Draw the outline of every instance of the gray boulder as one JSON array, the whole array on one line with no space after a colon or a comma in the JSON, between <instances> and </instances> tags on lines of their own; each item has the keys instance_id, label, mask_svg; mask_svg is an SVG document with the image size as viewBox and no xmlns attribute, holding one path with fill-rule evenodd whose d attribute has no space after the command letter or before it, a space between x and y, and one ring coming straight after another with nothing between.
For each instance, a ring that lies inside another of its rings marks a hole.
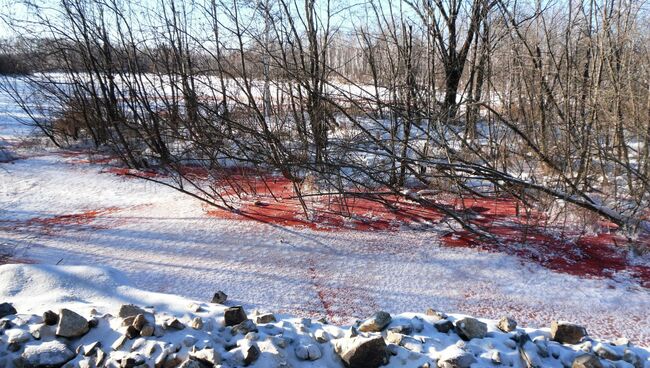
<instances>
[{"instance_id":1,"label":"gray boulder","mask_svg":"<svg viewBox=\"0 0 650 368\"><path fill-rule=\"evenodd\" d=\"M452 346L442 351L442 352L438 361L438 368L469 368L472 364L476 362L475 357L470 353L456 346Z\"/></svg>"},{"instance_id":2,"label":"gray boulder","mask_svg":"<svg viewBox=\"0 0 650 368\"><path fill-rule=\"evenodd\" d=\"M582 326L562 321L553 321L551 325L551 339L560 343L565 344L576 344L580 342L587 334L586 329Z\"/></svg>"},{"instance_id":3,"label":"gray boulder","mask_svg":"<svg viewBox=\"0 0 650 368\"><path fill-rule=\"evenodd\" d=\"M43 316L43 320L46 325L55 325L58 323L59 317L56 313L50 310L49 310L45 312L44 312L42 318Z\"/></svg>"},{"instance_id":4,"label":"gray boulder","mask_svg":"<svg viewBox=\"0 0 650 368\"><path fill-rule=\"evenodd\" d=\"M425 315L433 318L434 321L442 320L447 318L447 316L446 314L436 310L429 308L425 311Z\"/></svg>"},{"instance_id":5,"label":"gray boulder","mask_svg":"<svg viewBox=\"0 0 650 368\"><path fill-rule=\"evenodd\" d=\"M253 321L249 319L248 319L244 321L234 326L233 325L232 331L233 335L236 335L240 333L243 335L249 334L247 333L252 332L258 332L258 328L257 327Z\"/></svg>"},{"instance_id":6,"label":"gray boulder","mask_svg":"<svg viewBox=\"0 0 650 368\"><path fill-rule=\"evenodd\" d=\"M0 318L2 318L9 315L13 315L17 313L17 310L13 307L14 306L10 303L3 302L5 303L0 303Z\"/></svg>"},{"instance_id":7,"label":"gray boulder","mask_svg":"<svg viewBox=\"0 0 650 368\"><path fill-rule=\"evenodd\" d=\"M320 359L322 355L320 348L316 342L308 338L302 338L299 342L295 349L295 354L298 359L303 360L310 360L312 361Z\"/></svg>"},{"instance_id":8,"label":"gray boulder","mask_svg":"<svg viewBox=\"0 0 650 368\"><path fill-rule=\"evenodd\" d=\"M135 317L140 314L144 315L148 313L143 309L134 305L130 304L121 305L118 314L119 317L124 319L130 317Z\"/></svg>"},{"instance_id":9,"label":"gray boulder","mask_svg":"<svg viewBox=\"0 0 650 368\"><path fill-rule=\"evenodd\" d=\"M452 322L446 319L442 319L437 321L433 324L433 325L437 331L443 333L447 333L455 328Z\"/></svg>"},{"instance_id":10,"label":"gray boulder","mask_svg":"<svg viewBox=\"0 0 650 368\"><path fill-rule=\"evenodd\" d=\"M366 332L380 332L390 323L392 319L390 314L384 311L380 311L375 313L372 317L363 322L359 327L359 331Z\"/></svg>"},{"instance_id":11,"label":"gray boulder","mask_svg":"<svg viewBox=\"0 0 650 368\"><path fill-rule=\"evenodd\" d=\"M261 324L271 323L276 322L276 318L275 318L274 314L270 313L266 313L264 314L263 314L256 316L256 323Z\"/></svg>"},{"instance_id":12,"label":"gray boulder","mask_svg":"<svg viewBox=\"0 0 650 368\"><path fill-rule=\"evenodd\" d=\"M474 338L484 338L487 333L487 326L485 323L481 322L474 318L468 317L459 320L455 322L456 333L464 340L468 341Z\"/></svg>"},{"instance_id":13,"label":"gray boulder","mask_svg":"<svg viewBox=\"0 0 650 368\"><path fill-rule=\"evenodd\" d=\"M240 324L248 319L246 314L242 306L235 306L226 309L224 313L224 317L226 326L234 326Z\"/></svg>"},{"instance_id":14,"label":"gray boulder","mask_svg":"<svg viewBox=\"0 0 650 368\"><path fill-rule=\"evenodd\" d=\"M389 353L384 339L380 336L365 337L357 336L356 337L343 339L343 341L339 341L337 345L336 350L344 364L348 368L375 368L388 363L389 357Z\"/></svg>"},{"instance_id":15,"label":"gray boulder","mask_svg":"<svg viewBox=\"0 0 650 368\"><path fill-rule=\"evenodd\" d=\"M88 322L85 318L78 314L70 310L66 309L61 309L59 313L59 319L56 331L56 335L62 337L73 338L77 337L82 336L89 331Z\"/></svg>"},{"instance_id":16,"label":"gray boulder","mask_svg":"<svg viewBox=\"0 0 650 368\"><path fill-rule=\"evenodd\" d=\"M596 354L600 357L604 359L606 359L614 361L621 360L622 358L622 354L621 354L614 349L614 347L602 343L598 343L593 349Z\"/></svg>"},{"instance_id":17,"label":"gray boulder","mask_svg":"<svg viewBox=\"0 0 650 368\"><path fill-rule=\"evenodd\" d=\"M516 329L517 325L516 321L506 316L503 316L499 321L497 325L497 326L501 331L506 332L510 332Z\"/></svg>"},{"instance_id":18,"label":"gray boulder","mask_svg":"<svg viewBox=\"0 0 650 368\"><path fill-rule=\"evenodd\" d=\"M583 354L576 357L572 365L572 368L604 368L598 357L592 354Z\"/></svg>"},{"instance_id":19,"label":"gray boulder","mask_svg":"<svg viewBox=\"0 0 650 368\"><path fill-rule=\"evenodd\" d=\"M204 348L204 349L192 352L189 353L191 358L209 366L214 366L220 364L221 360L221 357L218 352L211 348Z\"/></svg>"},{"instance_id":20,"label":"gray boulder","mask_svg":"<svg viewBox=\"0 0 650 368\"><path fill-rule=\"evenodd\" d=\"M58 341L54 340L37 345L30 345L26 346L24 351L20 356L19 361L24 368L58 368L75 357L75 354L65 345Z\"/></svg>"},{"instance_id":21,"label":"gray boulder","mask_svg":"<svg viewBox=\"0 0 650 368\"><path fill-rule=\"evenodd\" d=\"M227 300L227 294L226 294L222 291L217 291L214 295L211 301L211 303L220 304L224 304Z\"/></svg>"},{"instance_id":22,"label":"gray boulder","mask_svg":"<svg viewBox=\"0 0 650 368\"><path fill-rule=\"evenodd\" d=\"M245 350L243 355L244 357L244 364L247 366L253 363L258 359L261 354L261 352L259 348L256 344L253 344Z\"/></svg>"}]
</instances>

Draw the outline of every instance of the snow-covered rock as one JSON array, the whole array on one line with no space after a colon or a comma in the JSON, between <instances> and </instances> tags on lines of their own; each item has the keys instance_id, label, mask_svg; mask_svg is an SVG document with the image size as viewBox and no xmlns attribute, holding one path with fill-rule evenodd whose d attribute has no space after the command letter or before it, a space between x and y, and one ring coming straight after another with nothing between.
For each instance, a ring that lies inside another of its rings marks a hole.
<instances>
[{"instance_id":1,"label":"snow-covered rock","mask_svg":"<svg viewBox=\"0 0 650 368\"><path fill-rule=\"evenodd\" d=\"M474 318L466 317L455 322L456 331L460 337L466 340L470 340L476 338L484 338L487 333L487 325L484 323Z\"/></svg>"},{"instance_id":2,"label":"snow-covered rock","mask_svg":"<svg viewBox=\"0 0 650 368\"><path fill-rule=\"evenodd\" d=\"M18 361L24 368L56 368L61 366L72 359L75 355L66 345L58 341L54 340L48 342L44 342L40 344L28 345L25 348Z\"/></svg>"}]
</instances>

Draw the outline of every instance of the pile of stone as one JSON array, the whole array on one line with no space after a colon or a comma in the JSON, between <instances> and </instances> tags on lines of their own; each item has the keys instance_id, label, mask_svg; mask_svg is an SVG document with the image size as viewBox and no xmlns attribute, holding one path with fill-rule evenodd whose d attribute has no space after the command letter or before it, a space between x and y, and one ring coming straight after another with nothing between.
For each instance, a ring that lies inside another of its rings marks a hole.
<instances>
[{"instance_id":1,"label":"pile of stone","mask_svg":"<svg viewBox=\"0 0 650 368\"><path fill-rule=\"evenodd\" d=\"M619 367L642 368L650 367L650 351L635 347L626 340L603 342L590 339L585 328L571 323L556 321L546 330L521 329L513 319L505 317L498 321L479 320L471 317L452 316L433 310L420 314L394 316L382 311L346 329L328 324L325 320L297 319L278 319L274 314L254 312L249 316L242 306L224 306L227 296L221 292L216 294L211 303L189 303L185 314L176 316L148 307L124 304L113 314L101 314L91 308L84 317L80 311L65 309L35 315L20 314L10 303L0 303L0 367L39 368L79 367L88 368L100 367L119 368L143 367L170 368L240 367L245 366L299 367L304 362L321 361L323 367L373 368L385 365L416 367L466 368L472 366L495 366L534 367L557 366L580 368Z\"/></svg>"}]
</instances>

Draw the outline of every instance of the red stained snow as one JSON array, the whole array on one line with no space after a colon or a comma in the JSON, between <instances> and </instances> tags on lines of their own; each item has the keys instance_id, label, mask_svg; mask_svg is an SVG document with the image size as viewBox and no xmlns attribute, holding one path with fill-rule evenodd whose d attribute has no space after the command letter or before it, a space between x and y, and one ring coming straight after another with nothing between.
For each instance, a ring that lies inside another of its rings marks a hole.
<instances>
[{"instance_id":1,"label":"red stained snow","mask_svg":"<svg viewBox=\"0 0 650 368\"><path fill-rule=\"evenodd\" d=\"M580 276L611 278L621 274L638 281L640 285L650 288L650 266L632 265L628 262L627 240L616 233L617 225L601 220L598 227L611 232L587 236L566 233L560 229L547 228L543 224L545 217L540 213L526 213L518 201L506 198L437 198L437 205L446 206L468 216L471 222L496 237L497 241L486 241L467 231L453 231L441 237L444 246L478 248L488 251L506 253L559 272ZM394 195L356 196L304 196L308 209L306 214L290 180L278 175L262 175L253 169L237 168L221 170L217 179L202 167L185 166L180 172L189 179L212 179L221 196L238 199L238 207L232 210L211 207L204 209L209 216L225 219L251 220L276 225L311 229L321 231L338 231L342 229L361 231L397 231L404 226L423 224L436 224L445 218L444 213ZM118 168L109 168L103 171L119 175L155 177L163 175L154 171L140 171ZM636 242L650 248L650 239L643 239ZM325 294L333 291L320 290L319 295L322 300Z\"/></svg>"},{"instance_id":2,"label":"red stained snow","mask_svg":"<svg viewBox=\"0 0 650 368\"><path fill-rule=\"evenodd\" d=\"M650 288L650 266L629 264L628 259L627 240L616 233L616 225L601 220L600 228L608 229L613 232L590 235L571 234L556 228L550 228L543 225L545 215L538 213L526 213L517 200L503 198L476 198L454 199L440 199L436 204L446 206L468 216L469 220L495 237L498 241L485 240L468 231L454 231L442 236L444 246L478 248L488 251L506 253L543 266L555 271L585 277L600 277L613 278L623 275L638 282L642 286ZM220 218L253 220L277 225L308 228L323 231L337 231L343 229L362 231L385 230L396 231L405 225L424 223L437 223L444 218L443 214L432 208L426 208L416 203L394 196L376 196L371 198L331 196L305 197L310 210L307 218L289 180L276 176L261 177L248 172L233 173L219 183L225 188L221 194L233 196L236 186L240 193L245 191L240 206L234 211L219 209L205 209L208 215ZM650 247L650 238L636 241ZM320 290L321 299L324 291ZM327 301L324 305L327 311Z\"/></svg>"},{"instance_id":3,"label":"red stained snow","mask_svg":"<svg viewBox=\"0 0 650 368\"><path fill-rule=\"evenodd\" d=\"M62 231L89 229L94 230L106 229L107 226L95 223L98 219L107 217L109 215L121 210L119 207L109 207L101 209L89 210L77 213L49 216L35 217L24 220L0 220L0 230L9 231L28 232L36 232L45 235L53 235Z\"/></svg>"},{"instance_id":4,"label":"red stained snow","mask_svg":"<svg viewBox=\"0 0 650 368\"><path fill-rule=\"evenodd\" d=\"M158 177L161 175L154 171L147 171L116 167L107 167L100 172L105 173L110 173L119 176L130 176L134 177L151 178Z\"/></svg>"},{"instance_id":5,"label":"red stained snow","mask_svg":"<svg viewBox=\"0 0 650 368\"><path fill-rule=\"evenodd\" d=\"M221 195L233 196L235 192L244 193L240 206L234 211L219 209L207 209L208 215L221 218L252 220L285 226L310 228L315 230L334 231L344 228L363 231L382 230L398 230L400 226L415 223L436 223L444 217L434 210L424 208L414 203L401 199L396 196L303 196L308 209L306 214L300 201L295 194L292 183L287 179L277 176L260 177L247 172L230 175L219 182L224 189Z\"/></svg>"}]
</instances>

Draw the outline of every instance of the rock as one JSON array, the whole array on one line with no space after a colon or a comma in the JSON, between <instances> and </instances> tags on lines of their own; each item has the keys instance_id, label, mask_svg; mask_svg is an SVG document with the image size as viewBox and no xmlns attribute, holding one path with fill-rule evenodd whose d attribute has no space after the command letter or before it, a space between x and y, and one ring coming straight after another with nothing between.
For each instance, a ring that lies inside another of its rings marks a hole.
<instances>
[{"instance_id":1,"label":"rock","mask_svg":"<svg viewBox=\"0 0 650 368\"><path fill-rule=\"evenodd\" d=\"M13 307L14 306L10 303L3 302L5 303L0 303L0 318L11 315L15 315L18 311Z\"/></svg>"},{"instance_id":2,"label":"rock","mask_svg":"<svg viewBox=\"0 0 650 368\"><path fill-rule=\"evenodd\" d=\"M263 324L276 322L276 320L275 316L271 313L267 313L263 314L256 316L256 323L259 324Z\"/></svg>"},{"instance_id":3,"label":"rock","mask_svg":"<svg viewBox=\"0 0 650 368\"><path fill-rule=\"evenodd\" d=\"M330 336L329 335L325 330L321 329L320 329L316 331L315 330L314 336L317 342L322 343L324 343L330 340Z\"/></svg>"},{"instance_id":4,"label":"rock","mask_svg":"<svg viewBox=\"0 0 650 368\"><path fill-rule=\"evenodd\" d=\"M372 317L363 322L359 327L359 331L366 332L380 332L390 323L392 319L390 314L384 311L380 311L375 313Z\"/></svg>"},{"instance_id":5,"label":"rock","mask_svg":"<svg viewBox=\"0 0 650 368\"><path fill-rule=\"evenodd\" d=\"M142 355L135 353L136 354L132 354L134 353L122 358L120 362L120 367L123 368L133 368L140 365L145 364L146 360Z\"/></svg>"},{"instance_id":6,"label":"rock","mask_svg":"<svg viewBox=\"0 0 650 368\"><path fill-rule=\"evenodd\" d=\"M75 357L75 354L62 343L58 341L54 340L53 341L45 342L38 345L30 345L26 346L24 351L18 359L24 368L58 368Z\"/></svg>"},{"instance_id":7,"label":"rock","mask_svg":"<svg viewBox=\"0 0 650 368\"><path fill-rule=\"evenodd\" d=\"M538 354L543 358L548 358L549 356L548 344L544 337L542 336L537 336L533 341L536 346L538 350Z\"/></svg>"},{"instance_id":8,"label":"rock","mask_svg":"<svg viewBox=\"0 0 650 368\"><path fill-rule=\"evenodd\" d=\"M149 325L145 325L140 332L140 336L144 337L148 337L153 335L154 331L155 330L153 326Z\"/></svg>"},{"instance_id":9,"label":"rock","mask_svg":"<svg viewBox=\"0 0 650 368\"><path fill-rule=\"evenodd\" d=\"M99 319L96 317L94 317L89 320L88 321L88 327L91 329L97 327L99 323Z\"/></svg>"},{"instance_id":10,"label":"rock","mask_svg":"<svg viewBox=\"0 0 650 368\"><path fill-rule=\"evenodd\" d=\"M284 349L285 348L289 345L290 342L285 338L277 336L273 336L272 338L271 336L271 341L274 345Z\"/></svg>"},{"instance_id":11,"label":"rock","mask_svg":"<svg viewBox=\"0 0 650 368\"><path fill-rule=\"evenodd\" d=\"M13 352L17 352L22 348L22 344L17 342L12 342L7 344L7 350Z\"/></svg>"},{"instance_id":12,"label":"rock","mask_svg":"<svg viewBox=\"0 0 650 368\"><path fill-rule=\"evenodd\" d=\"M401 324L390 328L390 331L406 335L410 335L413 331L413 325L409 323L405 323L407 324Z\"/></svg>"},{"instance_id":13,"label":"rock","mask_svg":"<svg viewBox=\"0 0 650 368\"><path fill-rule=\"evenodd\" d=\"M90 356L95 354L97 349L101 348L101 344L102 345L100 341L95 341L95 342L85 345L80 346L80 348L77 354L81 354L85 356Z\"/></svg>"},{"instance_id":14,"label":"rock","mask_svg":"<svg viewBox=\"0 0 650 368\"><path fill-rule=\"evenodd\" d=\"M604 368L600 361L595 355L591 354L583 354L576 357L572 364L572 368Z\"/></svg>"},{"instance_id":15,"label":"rock","mask_svg":"<svg viewBox=\"0 0 650 368\"><path fill-rule=\"evenodd\" d=\"M531 341L530 336L525 332L520 330L515 332L514 332L509 338L515 341L518 346L523 346L526 342Z\"/></svg>"},{"instance_id":16,"label":"rock","mask_svg":"<svg viewBox=\"0 0 650 368\"><path fill-rule=\"evenodd\" d=\"M630 340L626 338L618 338L612 342L614 345L619 346L629 346L630 344Z\"/></svg>"},{"instance_id":17,"label":"rock","mask_svg":"<svg viewBox=\"0 0 650 368\"><path fill-rule=\"evenodd\" d=\"M132 323L132 325L137 331L141 331L144 326L147 322L146 318L145 318L144 314L138 314L134 319Z\"/></svg>"},{"instance_id":18,"label":"rock","mask_svg":"<svg viewBox=\"0 0 650 368\"><path fill-rule=\"evenodd\" d=\"M510 332L516 329L517 325L516 321L506 316L503 316L499 321L497 325L497 326L501 331L506 332Z\"/></svg>"},{"instance_id":19,"label":"rock","mask_svg":"<svg viewBox=\"0 0 650 368\"><path fill-rule=\"evenodd\" d=\"M602 343L598 343L593 349L597 356L601 357L601 358L610 360L615 361L620 360L622 359L622 355L616 351L613 347L606 345Z\"/></svg>"},{"instance_id":20,"label":"rock","mask_svg":"<svg viewBox=\"0 0 650 368\"><path fill-rule=\"evenodd\" d=\"M410 324L417 333L422 332L422 331L424 328L424 320L421 318L417 316L415 316L415 317L411 319Z\"/></svg>"},{"instance_id":21,"label":"rock","mask_svg":"<svg viewBox=\"0 0 650 368\"><path fill-rule=\"evenodd\" d=\"M46 325L55 325L58 323L59 317L56 313L50 310L49 310L45 312L44 312L42 318L43 316L43 320Z\"/></svg>"},{"instance_id":22,"label":"rock","mask_svg":"<svg viewBox=\"0 0 650 368\"><path fill-rule=\"evenodd\" d=\"M525 368L543 368L543 364L540 358L536 353L538 349L536 345L533 342L529 341L518 348L519 355L521 360L525 363Z\"/></svg>"},{"instance_id":23,"label":"rock","mask_svg":"<svg viewBox=\"0 0 650 368\"><path fill-rule=\"evenodd\" d=\"M295 349L295 353L297 358L303 360L307 360L314 361L319 359L322 357L322 353L318 345L308 341L304 341L298 345Z\"/></svg>"},{"instance_id":24,"label":"rock","mask_svg":"<svg viewBox=\"0 0 650 368\"><path fill-rule=\"evenodd\" d=\"M227 300L227 294L226 294L222 291L217 291L214 295L211 301L211 303L220 304L224 304Z\"/></svg>"},{"instance_id":25,"label":"rock","mask_svg":"<svg viewBox=\"0 0 650 368\"><path fill-rule=\"evenodd\" d=\"M247 366L251 364L257 360L261 354L260 350L256 344L253 344L245 350L243 355L244 357L244 364Z\"/></svg>"},{"instance_id":26,"label":"rock","mask_svg":"<svg viewBox=\"0 0 650 368\"><path fill-rule=\"evenodd\" d=\"M308 328L312 326L312 320L309 318L302 318L300 322L303 326Z\"/></svg>"},{"instance_id":27,"label":"rock","mask_svg":"<svg viewBox=\"0 0 650 368\"><path fill-rule=\"evenodd\" d=\"M0 320L0 332L1 334L2 330L7 330L13 328L13 324L8 320Z\"/></svg>"},{"instance_id":28,"label":"rock","mask_svg":"<svg viewBox=\"0 0 650 368\"><path fill-rule=\"evenodd\" d=\"M252 320L248 319L234 326L233 325L232 331L233 335L236 335L240 333L244 335L245 335L250 332L258 332L257 326L255 324Z\"/></svg>"},{"instance_id":29,"label":"rock","mask_svg":"<svg viewBox=\"0 0 650 368\"><path fill-rule=\"evenodd\" d=\"M139 350L144 346L146 345L146 340L143 338L138 338L131 344L130 351L133 352Z\"/></svg>"},{"instance_id":30,"label":"rock","mask_svg":"<svg viewBox=\"0 0 650 368\"><path fill-rule=\"evenodd\" d=\"M55 332L54 327L46 325L47 324L41 324L30 327L30 331L31 335L36 339L41 339L55 336Z\"/></svg>"},{"instance_id":31,"label":"rock","mask_svg":"<svg viewBox=\"0 0 650 368\"><path fill-rule=\"evenodd\" d=\"M203 321L200 317L196 317L190 322L190 326L192 329L199 330L203 328Z\"/></svg>"},{"instance_id":32,"label":"rock","mask_svg":"<svg viewBox=\"0 0 650 368\"><path fill-rule=\"evenodd\" d=\"M89 331L88 322L85 318L78 314L70 310L66 309L61 309L59 313L59 319L56 331L56 335L69 338L73 338L77 337L82 336Z\"/></svg>"},{"instance_id":33,"label":"rock","mask_svg":"<svg viewBox=\"0 0 650 368\"><path fill-rule=\"evenodd\" d=\"M465 318L458 320L455 325L456 333L464 340L468 341L474 338L484 338L487 333L487 326L485 323L481 322L474 318L469 317L465 317Z\"/></svg>"},{"instance_id":34,"label":"rock","mask_svg":"<svg viewBox=\"0 0 650 368\"><path fill-rule=\"evenodd\" d=\"M126 305L121 305L120 310L119 308L118 316L121 318L135 317L140 314L144 315L148 313L143 309L134 305L130 304Z\"/></svg>"},{"instance_id":35,"label":"rock","mask_svg":"<svg viewBox=\"0 0 650 368\"><path fill-rule=\"evenodd\" d=\"M159 365L156 365L156 367L169 368L177 368L183 363L184 359L180 356L179 355L174 353L175 354L170 354L166 356L164 362Z\"/></svg>"},{"instance_id":36,"label":"rock","mask_svg":"<svg viewBox=\"0 0 650 368\"><path fill-rule=\"evenodd\" d=\"M560 343L565 344L576 344L580 342L587 334L586 329L582 326L562 321L553 321L551 325L551 339Z\"/></svg>"},{"instance_id":37,"label":"rock","mask_svg":"<svg viewBox=\"0 0 650 368\"><path fill-rule=\"evenodd\" d=\"M420 354L423 350L422 342L410 336L408 336L392 331L388 331L386 338L387 342L401 346L408 350L416 352Z\"/></svg>"},{"instance_id":38,"label":"rock","mask_svg":"<svg viewBox=\"0 0 650 368\"><path fill-rule=\"evenodd\" d=\"M224 313L224 317L226 326L234 326L239 324L247 320L247 316L242 306L235 306L226 309Z\"/></svg>"},{"instance_id":39,"label":"rock","mask_svg":"<svg viewBox=\"0 0 650 368\"><path fill-rule=\"evenodd\" d=\"M202 312L203 310L202 306L196 303L192 302L190 303L189 303L187 307L191 312L195 313Z\"/></svg>"},{"instance_id":40,"label":"rock","mask_svg":"<svg viewBox=\"0 0 650 368\"><path fill-rule=\"evenodd\" d=\"M115 351L119 350L124 344L126 342L127 338L126 336L122 335L116 340L114 342L111 346L111 349Z\"/></svg>"},{"instance_id":41,"label":"rock","mask_svg":"<svg viewBox=\"0 0 650 368\"><path fill-rule=\"evenodd\" d=\"M124 318L122 321L122 326L126 327L132 325L135 320L136 316L131 316Z\"/></svg>"},{"instance_id":42,"label":"rock","mask_svg":"<svg viewBox=\"0 0 650 368\"><path fill-rule=\"evenodd\" d=\"M188 358L179 365L178 364L178 368L203 368L201 363L195 360L191 359Z\"/></svg>"},{"instance_id":43,"label":"rock","mask_svg":"<svg viewBox=\"0 0 650 368\"><path fill-rule=\"evenodd\" d=\"M632 365L636 368L643 368L644 365L640 358L637 354L632 351L628 349L627 348L624 352L623 356L623 360L628 363Z\"/></svg>"},{"instance_id":44,"label":"rock","mask_svg":"<svg viewBox=\"0 0 650 368\"><path fill-rule=\"evenodd\" d=\"M443 350L438 361L438 368L469 368L472 364L476 362L475 357L470 353L454 345Z\"/></svg>"},{"instance_id":45,"label":"rock","mask_svg":"<svg viewBox=\"0 0 650 368\"><path fill-rule=\"evenodd\" d=\"M140 331L138 331L133 325L129 325L131 326L128 326L126 332L125 331L125 336L129 339L133 339L139 336L140 335Z\"/></svg>"},{"instance_id":46,"label":"rock","mask_svg":"<svg viewBox=\"0 0 650 368\"><path fill-rule=\"evenodd\" d=\"M190 352L190 357L202 363L211 366L219 365L221 361L221 357L218 352L210 348L206 348L194 352Z\"/></svg>"},{"instance_id":47,"label":"rock","mask_svg":"<svg viewBox=\"0 0 650 368\"><path fill-rule=\"evenodd\" d=\"M359 336L351 338L347 338L340 342L337 351L345 366L349 368L375 368L388 363L389 356L385 340L380 336L365 337Z\"/></svg>"},{"instance_id":48,"label":"rock","mask_svg":"<svg viewBox=\"0 0 650 368\"><path fill-rule=\"evenodd\" d=\"M454 326L452 322L448 320L444 319L435 322L433 325L436 329L438 331L442 333L446 333L454 329Z\"/></svg>"},{"instance_id":49,"label":"rock","mask_svg":"<svg viewBox=\"0 0 650 368\"><path fill-rule=\"evenodd\" d=\"M191 335L186 335L181 342L183 346L189 347L193 346L198 340L197 338Z\"/></svg>"},{"instance_id":50,"label":"rock","mask_svg":"<svg viewBox=\"0 0 650 368\"><path fill-rule=\"evenodd\" d=\"M181 330L185 329L185 325L176 318L172 318L167 320L166 320L163 325L166 329L170 329Z\"/></svg>"},{"instance_id":51,"label":"rock","mask_svg":"<svg viewBox=\"0 0 650 368\"><path fill-rule=\"evenodd\" d=\"M410 351L418 353L422 353L423 351L423 345L421 341L415 338L409 336L405 336L401 341L401 346Z\"/></svg>"},{"instance_id":52,"label":"rock","mask_svg":"<svg viewBox=\"0 0 650 368\"><path fill-rule=\"evenodd\" d=\"M429 308L425 311L425 315L433 318L434 320L435 321L445 319L447 318L447 315L439 311L435 310L431 308Z\"/></svg>"},{"instance_id":53,"label":"rock","mask_svg":"<svg viewBox=\"0 0 650 368\"><path fill-rule=\"evenodd\" d=\"M402 334L397 332L392 331L388 331L386 337L386 341L393 344L400 345L401 341L404 337L405 335Z\"/></svg>"},{"instance_id":54,"label":"rock","mask_svg":"<svg viewBox=\"0 0 650 368\"><path fill-rule=\"evenodd\" d=\"M498 365L502 364L503 361L502 360L501 353L497 350L495 350L491 355L491 360L493 364Z\"/></svg>"},{"instance_id":55,"label":"rock","mask_svg":"<svg viewBox=\"0 0 650 368\"><path fill-rule=\"evenodd\" d=\"M7 337L7 343L10 344L21 344L30 340L32 336L31 335L28 331L23 330L19 329L11 329L4 332Z\"/></svg>"}]
</instances>

